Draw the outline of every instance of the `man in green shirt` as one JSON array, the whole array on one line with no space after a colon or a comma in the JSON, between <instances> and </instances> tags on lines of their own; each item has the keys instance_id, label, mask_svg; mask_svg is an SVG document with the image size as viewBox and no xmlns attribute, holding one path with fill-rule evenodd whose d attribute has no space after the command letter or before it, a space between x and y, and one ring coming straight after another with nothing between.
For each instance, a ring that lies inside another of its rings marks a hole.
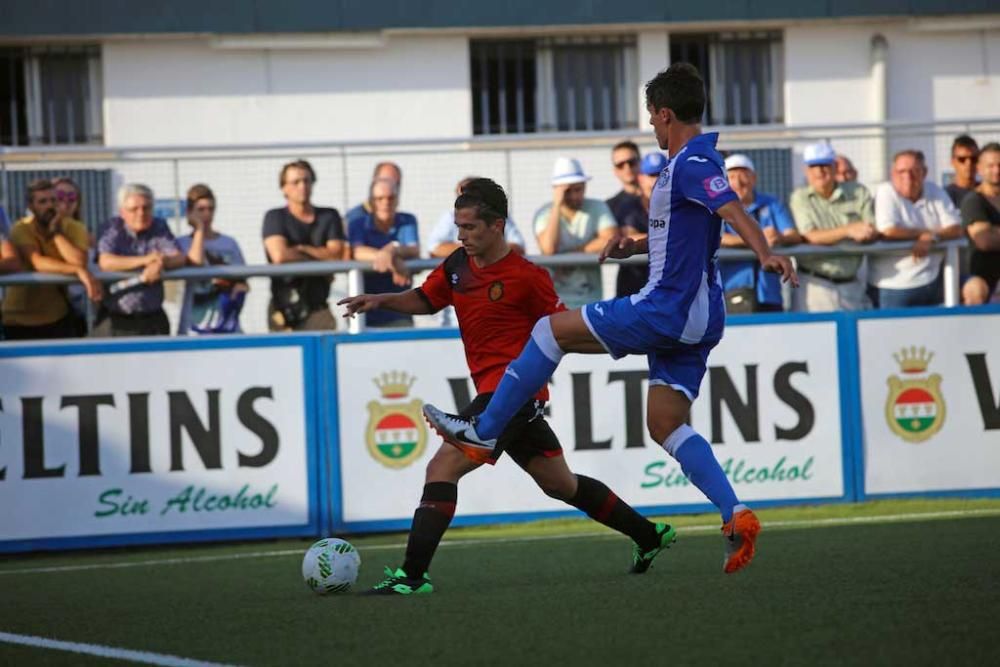
<instances>
[{"instance_id":1,"label":"man in green shirt","mask_svg":"<svg viewBox=\"0 0 1000 667\"><path fill-rule=\"evenodd\" d=\"M865 187L855 182L837 183L835 179L835 153L829 144L819 143L807 146L803 154L806 166L807 185L795 190L790 198L790 207L800 233L808 243L819 245L834 245L844 241L867 243L875 241L878 236L874 223L873 197ZM832 255L828 256L804 256L797 259L801 287L795 291L795 309L799 311L818 312L842 310L863 310L869 307L864 282L858 275L863 259L861 255Z\"/></svg>"},{"instance_id":2,"label":"man in green shirt","mask_svg":"<svg viewBox=\"0 0 1000 667\"><path fill-rule=\"evenodd\" d=\"M584 171L579 161L571 158L557 158L552 175L553 201L540 209L535 215L533 226L541 253L547 255L566 253L593 253L593 266L579 266L557 267L552 271L556 292L568 308L576 308L603 298L601 272L596 256L618 232L618 224L607 204L602 200L586 198L586 182L591 179Z\"/></svg>"}]
</instances>

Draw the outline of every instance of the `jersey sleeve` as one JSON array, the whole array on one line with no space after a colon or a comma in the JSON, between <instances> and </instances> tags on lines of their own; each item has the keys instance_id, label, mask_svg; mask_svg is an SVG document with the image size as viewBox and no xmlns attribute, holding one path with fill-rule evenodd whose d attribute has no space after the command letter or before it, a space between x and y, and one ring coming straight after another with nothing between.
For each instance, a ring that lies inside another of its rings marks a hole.
<instances>
[{"instance_id":1,"label":"jersey sleeve","mask_svg":"<svg viewBox=\"0 0 1000 667\"><path fill-rule=\"evenodd\" d=\"M434 269L428 275L421 286L416 290L426 299L434 313L453 303L453 294L452 289L448 282L445 270L445 263L443 262Z\"/></svg>"},{"instance_id":2,"label":"jersey sleeve","mask_svg":"<svg viewBox=\"0 0 1000 667\"><path fill-rule=\"evenodd\" d=\"M737 201L738 197L730 187L727 177L721 166L709 157L705 157L698 155L691 155L684 160L678 174L680 190L685 198L703 206L713 213L726 204L732 201Z\"/></svg>"}]
</instances>

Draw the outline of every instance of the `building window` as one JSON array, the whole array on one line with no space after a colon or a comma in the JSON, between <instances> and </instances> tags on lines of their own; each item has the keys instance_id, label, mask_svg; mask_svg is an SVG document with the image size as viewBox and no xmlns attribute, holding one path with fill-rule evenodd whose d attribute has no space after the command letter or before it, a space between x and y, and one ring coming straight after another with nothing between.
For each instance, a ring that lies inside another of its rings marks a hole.
<instances>
[{"instance_id":1,"label":"building window","mask_svg":"<svg viewBox=\"0 0 1000 667\"><path fill-rule=\"evenodd\" d=\"M611 130L636 126L638 122L637 110L636 53L634 37L574 37L531 40L473 40L471 44L471 77L474 133L479 135L521 133Z\"/></svg>"},{"instance_id":2,"label":"building window","mask_svg":"<svg viewBox=\"0 0 1000 667\"><path fill-rule=\"evenodd\" d=\"M709 100L704 122L713 125L752 125L784 122L784 107L783 88L784 80L782 36L780 32L740 32L711 34L672 34L670 38L671 62L685 61L697 66L705 79Z\"/></svg>"},{"instance_id":3,"label":"building window","mask_svg":"<svg viewBox=\"0 0 1000 667\"><path fill-rule=\"evenodd\" d=\"M102 143L103 139L101 103L102 85L99 46L55 46L50 47L0 48L0 125L0 144L11 145Z\"/></svg>"}]
</instances>

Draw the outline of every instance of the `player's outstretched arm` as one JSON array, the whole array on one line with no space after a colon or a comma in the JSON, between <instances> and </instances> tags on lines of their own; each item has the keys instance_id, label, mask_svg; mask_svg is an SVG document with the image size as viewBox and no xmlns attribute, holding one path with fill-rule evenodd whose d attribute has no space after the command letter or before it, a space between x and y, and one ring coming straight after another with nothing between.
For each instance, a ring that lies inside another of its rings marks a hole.
<instances>
[{"instance_id":1,"label":"player's outstretched arm","mask_svg":"<svg viewBox=\"0 0 1000 667\"><path fill-rule=\"evenodd\" d=\"M737 200L727 203L718 209L717 213L736 231L743 240L756 254L761 265L764 269L781 275L783 282L790 282L794 287L798 287L798 278L789 258L772 254L768 243L758 223L747 214L741 202Z\"/></svg>"},{"instance_id":2,"label":"player's outstretched arm","mask_svg":"<svg viewBox=\"0 0 1000 667\"><path fill-rule=\"evenodd\" d=\"M413 315L429 314L433 312L427 300L416 289L400 293L364 294L339 300L337 306L345 306L344 318L348 319L359 313L364 313L380 308Z\"/></svg>"},{"instance_id":3,"label":"player's outstretched arm","mask_svg":"<svg viewBox=\"0 0 1000 667\"><path fill-rule=\"evenodd\" d=\"M601 252L598 259L599 263L603 263L608 259L624 259L632 256L636 254L643 254L648 253L648 237L616 236L608 240Z\"/></svg>"}]
</instances>

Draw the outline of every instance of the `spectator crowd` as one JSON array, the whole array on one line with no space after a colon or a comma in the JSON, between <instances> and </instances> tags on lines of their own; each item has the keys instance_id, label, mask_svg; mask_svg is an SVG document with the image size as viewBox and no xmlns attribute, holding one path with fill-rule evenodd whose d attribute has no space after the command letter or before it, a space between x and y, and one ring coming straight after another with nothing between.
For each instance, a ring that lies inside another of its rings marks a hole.
<instances>
[{"instance_id":1,"label":"spectator crowd","mask_svg":"<svg viewBox=\"0 0 1000 667\"><path fill-rule=\"evenodd\" d=\"M1000 143L982 145L966 135L955 138L950 152L953 180L943 186L929 179L925 155L919 150L901 150L893 156L887 180L870 189L859 182L853 162L824 142L804 147L805 185L794 190L787 202L758 188L758 169L750 156L736 152L724 158L729 184L772 246L831 246L829 254L800 253L796 259L802 285L790 291L751 259L722 260L719 277L729 313L855 310L941 305L944 301L942 241L968 238L960 276L962 303L972 306L994 300L1000 275ZM4 287L0 339L13 340L94 336L167 335L171 326L163 308L165 271L186 266L246 264L238 242L214 228L217 200L208 184L191 185L186 195L187 234L176 238L165 220L154 216L154 194L145 184L129 183L117 192L117 214L91 234L81 218L82 190L71 178L32 181L26 189L23 218L12 220L0 208L0 274L30 271L75 277L75 284L35 283ZM310 163L299 159L283 166L276 180L285 205L265 212L261 239L268 264L355 260L371 265L363 276L363 289L370 294L408 290L414 280L406 262L421 255L417 218L399 208L404 174L397 164L383 161L375 166L366 198L341 216L336 209L315 204L311 195L318 176ZM577 158L559 157L552 166L551 200L537 209L530 226L541 254L584 253L596 255L612 238L646 235L650 197L669 161L660 151L643 154L635 143L623 140L611 149L611 168L622 189L606 200L587 195L590 176ZM272 277L267 319L271 331L334 330L338 322L328 304L332 275ZM214 278L186 282L176 332L185 335L241 333L240 316L249 287L246 281ZM563 302L571 308L603 298L601 269L595 263L552 267L553 281ZM424 246L430 257L443 258L460 248L452 208L446 207ZM632 295L646 284L647 266L625 263L618 268L616 294ZM906 251L868 255L835 251L846 244L869 244L879 240L908 242ZM379 328L412 326L410 316L378 311L368 315L367 326ZM514 220L506 219L505 235L514 252L524 253L527 245ZM720 241L723 248L743 248L743 240L726 225ZM94 270L133 273L133 277L102 285ZM85 323L88 310L96 314L92 328ZM471 176L458 183L454 194L459 195ZM442 324L453 322L444 312Z\"/></svg>"}]
</instances>

